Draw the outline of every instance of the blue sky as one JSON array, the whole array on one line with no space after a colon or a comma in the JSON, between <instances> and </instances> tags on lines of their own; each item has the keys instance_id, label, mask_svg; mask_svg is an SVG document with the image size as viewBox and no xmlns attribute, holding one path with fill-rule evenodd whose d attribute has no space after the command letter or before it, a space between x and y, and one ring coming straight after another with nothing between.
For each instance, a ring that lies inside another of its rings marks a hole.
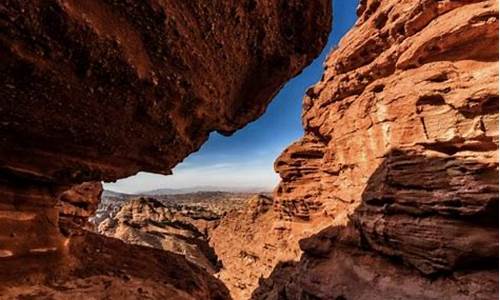
<instances>
[{"instance_id":1,"label":"blue sky","mask_svg":"<svg viewBox=\"0 0 500 300\"><path fill-rule=\"evenodd\" d=\"M319 57L299 75L287 83L283 89L278 93L263 116L229 137L225 137L213 132L209 139L198 152L192 154L173 170L173 175L166 176L142 172L114 183L106 183L104 188L120 192L132 193L162 188L185 188L211 186L233 188L261 188L271 190L277 183L279 178L273 169L273 162L285 148L303 135L301 117L302 98L307 88L319 81L322 75L325 57L341 38L352 26L357 18L355 12L358 0L333 0L333 28L327 45Z\"/></svg>"}]
</instances>

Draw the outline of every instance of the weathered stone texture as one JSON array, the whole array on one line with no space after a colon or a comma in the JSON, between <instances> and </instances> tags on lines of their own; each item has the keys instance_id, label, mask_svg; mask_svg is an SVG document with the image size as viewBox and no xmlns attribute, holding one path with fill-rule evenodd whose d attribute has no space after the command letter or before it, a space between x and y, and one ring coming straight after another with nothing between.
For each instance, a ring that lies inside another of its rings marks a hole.
<instances>
[{"instance_id":1,"label":"weathered stone texture","mask_svg":"<svg viewBox=\"0 0 500 300\"><path fill-rule=\"evenodd\" d=\"M84 182L111 181L143 171L169 174L171 169L206 141L210 132L230 134L260 116L273 97L286 81L297 74L319 53L326 42L331 23L331 2L326 0L302 1L253 0L243 1L193 1L37 0L31 1L5 0L0 5L0 225L0 295L35 297L43 295L72 298L82 295L122 298L120 294L104 292L110 284L96 284L89 274L93 274L92 265L85 267L84 249L74 248L89 243L89 251L103 250L106 255L124 256L124 277L130 270L141 247L123 247L114 241L78 232L85 218L94 213L100 191L98 186L76 186ZM154 298L226 299L228 295L222 284L179 257L156 252L152 259L144 261L140 275ZM97 274L117 279L121 273L105 263L115 263L94 253L90 257L97 260ZM169 268L160 271L156 261L184 265L181 269ZM141 294L141 283L133 282L128 298ZM184 272L186 286L176 286L179 273ZM25 290L24 278L37 291ZM54 278L67 281L69 285L59 285ZM96 287L86 295L85 285ZM68 259L75 265L63 267ZM163 287L154 291L155 284ZM107 246L120 247L116 251Z\"/></svg>"},{"instance_id":2,"label":"weathered stone texture","mask_svg":"<svg viewBox=\"0 0 500 300\"><path fill-rule=\"evenodd\" d=\"M331 2L326 0L300 1L251 0L247 1L78 1L70 0L28 1L8 0L0 5L0 54L2 58L0 83L1 111L0 165L3 171L34 177L47 181L78 183L83 181L112 180L131 175L141 170L168 174L172 168L189 154L197 150L213 130L228 134L242 127L262 114L273 96L286 81L301 71L322 49L330 30Z\"/></svg>"},{"instance_id":3,"label":"weathered stone texture","mask_svg":"<svg viewBox=\"0 0 500 300\"><path fill-rule=\"evenodd\" d=\"M276 210L282 219L294 222L330 218L333 235L318 234L300 243L305 254L295 267L277 268L267 283L263 282L260 289L253 294L255 298L278 295L287 299L419 299L495 299L498 295L498 1L413 1L369 0L360 2L358 22L328 58L322 80L307 91L303 106L304 138L289 147L275 163L282 180L276 191Z\"/></svg>"}]
</instances>

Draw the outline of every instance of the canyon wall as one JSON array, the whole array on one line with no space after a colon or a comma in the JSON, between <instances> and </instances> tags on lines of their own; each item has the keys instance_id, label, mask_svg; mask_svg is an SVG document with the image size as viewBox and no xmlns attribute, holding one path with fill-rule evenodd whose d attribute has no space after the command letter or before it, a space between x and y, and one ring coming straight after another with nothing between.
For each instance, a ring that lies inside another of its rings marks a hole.
<instances>
[{"instance_id":1,"label":"canyon wall","mask_svg":"<svg viewBox=\"0 0 500 300\"><path fill-rule=\"evenodd\" d=\"M142 171L169 174L171 169L189 154L197 150L213 131L230 134L261 115L274 95L288 79L300 72L324 47L331 25L331 2L326 0L302 1L255 0L241 1L111 1L38 0L32 1L6 0L0 6L0 99L0 269L0 295L7 298L19 296L36 297L130 297L223 299L229 296L222 284L182 257L131 245L82 231L83 219L94 213L100 187L93 183L75 186L84 182L111 181Z\"/></svg>"},{"instance_id":2,"label":"canyon wall","mask_svg":"<svg viewBox=\"0 0 500 300\"><path fill-rule=\"evenodd\" d=\"M304 254L299 261L276 267L267 280L263 280L252 296L256 299L384 299L497 299L498 290L498 1L419 1L363 0L359 6L357 23L328 57L322 80L307 91L303 104L304 137L292 145L277 159L275 167L282 179L276 190L275 212L280 220L293 223L312 223L320 219L329 219L329 226L317 234L299 242Z\"/></svg>"},{"instance_id":3,"label":"canyon wall","mask_svg":"<svg viewBox=\"0 0 500 300\"><path fill-rule=\"evenodd\" d=\"M258 196L247 199L244 209L233 211L227 214L210 234L210 242L222 264L222 268L215 275L222 280L230 292L233 299L250 299L254 290L258 288L262 279L268 277L278 265L286 265L291 261L295 261L300 258L302 251L299 246L299 241L313 235L330 224L330 218L320 218L305 222L290 222L280 218L281 214L273 209L274 205L274 200L263 196Z\"/></svg>"}]
</instances>

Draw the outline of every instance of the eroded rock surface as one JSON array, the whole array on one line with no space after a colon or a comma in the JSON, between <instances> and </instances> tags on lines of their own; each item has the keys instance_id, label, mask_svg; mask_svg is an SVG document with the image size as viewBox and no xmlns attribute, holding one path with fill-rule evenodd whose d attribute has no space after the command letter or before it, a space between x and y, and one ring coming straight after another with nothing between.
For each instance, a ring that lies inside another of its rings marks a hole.
<instances>
[{"instance_id":1,"label":"eroded rock surface","mask_svg":"<svg viewBox=\"0 0 500 300\"><path fill-rule=\"evenodd\" d=\"M199 230L194 224L196 221L194 219L183 217L180 212L169 208L154 198L139 198L127 201L116 214L100 223L98 227L98 232L107 236L117 238L131 244L141 245L161 249L182 255L187 259L205 269L210 273L216 272L219 268L219 262L215 253L208 243L208 237L206 233Z\"/></svg>"},{"instance_id":2,"label":"eroded rock surface","mask_svg":"<svg viewBox=\"0 0 500 300\"><path fill-rule=\"evenodd\" d=\"M92 216L96 213L103 191L101 182L86 182L79 185L75 185L70 189L62 193L59 197L57 205L59 209L59 215L60 221L67 222L71 222L86 228L93 228L93 224L88 223L88 218Z\"/></svg>"},{"instance_id":3,"label":"eroded rock surface","mask_svg":"<svg viewBox=\"0 0 500 300\"><path fill-rule=\"evenodd\" d=\"M233 299L249 299L251 291L257 287L259 277L268 275L274 266L273 261L274 257L281 255L289 256L291 254L287 251L280 251L288 248L277 246L278 239L270 238L269 235L273 233L272 225L274 219L274 215L272 211L272 199L265 196L258 195L248 199L245 207L241 210L231 212L226 215L212 233L210 243L213 247L217 255L222 262L222 268L216 276L222 280L230 291ZM266 245L265 241L270 241Z\"/></svg>"},{"instance_id":4,"label":"eroded rock surface","mask_svg":"<svg viewBox=\"0 0 500 300\"><path fill-rule=\"evenodd\" d=\"M303 104L303 121L305 136L286 150L275 163L282 180L276 191L275 210L282 220L293 223L329 219L330 226L321 233L300 242L304 254L300 261L280 264L252 295L256 299L495 299L498 294L498 4L494 1L415 1L367 0L360 3L357 23L328 58L322 80L308 91Z\"/></svg>"},{"instance_id":5,"label":"eroded rock surface","mask_svg":"<svg viewBox=\"0 0 500 300\"><path fill-rule=\"evenodd\" d=\"M367 245L375 250L392 257L398 257L427 275L449 272L459 269L477 268L494 269L498 261L498 164L495 157L478 153L474 155L434 155L437 153L419 152L413 148L407 151L400 149L388 153L384 162L371 177L362 196L363 203L355 212L353 219Z\"/></svg>"},{"instance_id":6,"label":"eroded rock surface","mask_svg":"<svg viewBox=\"0 0 500 300\"><path fill-rule=\"evenodd\" d=\"M112 1L75 1L71 0L31 1L8 0L0 6L2 32L0 36L1 70L3 75L0 80L2 104L0 159L3 172L24 174L45 180L70 183L105 179L112 180L131 175L140 170L168 174L171 168L192 152L196 151L212 131L231 133L260 116L273 96L286 81L299 72L320 52L330 31L331 3L325 0L305 1L277 1L273 0L187 2L183 1L137 1L133 3Z\"/></svg>"},{"instance_id":7,"label":"eroded rock surface","mask_svg":"<svg viewBox=\"0 0 500 300\"><path fill-rule=\"evenodd\" d=\"M288 202L300 204L301 212L290 211L289 216L313 215L324 210L337 212L358 205L367 181L384 159L384 155L391 149L414 145L446 155L464 154L495 156L497 147L498 73L497 54L497 7L495 2L485 1L364 1L360 7L358 22L327 60L323 80L309 90L304 100L303 122L306 133L305 137L285 151L275 164L283 180L277 194L282 211L287 211ZM303 188L310 182L319 182L311 188ZM317 209L318 203L313 201L320 201L324 209ZM294 176L289 175L291 166L295 171Z\"/></svg>"},{"instance_id":8,"label":"eroded rock surface","mask_svg":"<svg viewBox=\"0 0 500 300\"><path fill-rule=\"evenodd\" d=\"M289 261L299 261L302 252L299 246L299 241L304 238L312 236L329 224L327 219L312 220L312 222L287 222L280 219L280 215L273 209L275 200L265 195L257 195L248 199L242 209L229 212L225 215L217 226L210 234L210 244L214 249L219 259L222 263L222 267L216 275L226 286L234 299L249 299L255 289L259 287L261 280L269 276L277 266Z\"/></svg>"},{"instance_id":9,"label":"eroded rock surface","mask_svg":"<svg viewBox=\"0 0 500 300\"><path fill-rule=\"evenodd\" d=\"M363 247L359 239L359 234L354 227L338 227L334 226L324 230L319 234L301 242L301 248L305 253L299 262L289 261L280 263L268 278L261 280L259 287L252 293L252 299L378 299L496 299L498 292L498 270L479 269L473 272L454 272L452 276L439 276L431 279L427 278L413 268L402 265L400 261L389 259Z\"/></svg>"},{"instance_id":10,"label":"eroded rock surface","mask_svg":"<svg viewBox=\"0 0 500 300\"><path fill-rule=\"evenodd\" d=\"M151 248L127 244L117 239L109 238L75 228L71 232L71 237L65 240L65 255L61 257L57 252L45 256L43 252L27 257L15 257L1 262L2 266L0 293L0 299L131 299L187 299L191 300L204 299L230 299L227 289L217 280L201 268L187 261L181 256L172 253ZM40 264L40 260L44 260L44 264Z\"/></svg>"},{"instance_id":11,"label":"eroded rock surface","mask_svg":"<svg viewBox=\"0 0 500 300\"><path fill-rule=\"evenodd\" d=\"M331 3L326 0L304 1L175 1L78 1L68 0L28 1L8 0L0 4L0 99L0 267L1 295L20 295L26 286L21 279L30 278L29 285L34 288L45 286L58 291L37 291L34 296L77 297L78 293L99 296L119 297L105 291L110 285L100 280L93 293L82 289L72 294L71 288L54 282L58 278L70 282L82 280L85 287L94 270L78 257L85 250L70 247L88 245L99 271L95 274L115 277L120 275L107 256L126 256L123 266L126 274L143 248L113 245L116 249L97 254L93 252L116 242L88 234L76 235L82 219L95 209L95 193L83 202L77 185L84 182L116 180L142 170L166 174L187 155L197 150L213 130L228 135L260 116L273 96L286 81L299 72L318 54L324 45L330 29ZM189 297L199 299L228 298L223 285L177 256L157 252L141 263L142 279L160 287L153 298ZM182 269L166 268L175 272L182 270L186 281L199 280L192 288L176 287L179 274L165 275L158 263L184 265ZM60 269L67 259L75 263L71 267ZM197 273L197 279L190 278L190 272ZM162 288L176 292L163 293Z\"/></svg>"}]
</instances>

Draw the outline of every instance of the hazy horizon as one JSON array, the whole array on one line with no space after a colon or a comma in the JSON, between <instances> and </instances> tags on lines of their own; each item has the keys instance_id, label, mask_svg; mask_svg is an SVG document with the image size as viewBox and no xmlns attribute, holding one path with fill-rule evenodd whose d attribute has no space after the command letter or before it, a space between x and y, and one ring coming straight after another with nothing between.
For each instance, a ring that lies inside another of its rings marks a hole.
<instances>
[{"instance_id":1,"label":"hazy horizon","mask_svg":"<svg viewBox=\"0 0 500 300\"><path fill-rule=\"evenodd\" d=\"M307 88L319 81L323 73L323 63L327 55L354 23L356 19L356 9L358 0L348 1L333 1L333 27L327 44L320 55L300 74L288 82L274 98L264 115L229 137L225 137L216 133L212 133L207 141L198 152L193 153L173 169L173 175L167 176L143 172L116 182L104 184L105 189L116 192L135 193L164 188L171 189L181 189L205 186L212 186L234 188L246 188L259 187L271 190L278 184L279 177L274 171L273 165L275 160L285 148L304 135L301 120L302 100Z\"/></svg>"},{"instance_id":2,"label":"hazy horizon","mask_svg":"<svg viewBox=\"0 0 500 300\"><path fill-rule=\"evenodd\" d=\"M241 193L269 193L273 192L274 187L270 188L258 187L252 187L246 186L242 187L220 186L189 186L191 187L175 188L163 188L131 192L121 192L108 189L104 188L105 191L116 193L131 195L154 195L154 192L161 191L163 192L160 194L184 194L200 192L218 192Z\"/></svg>"}]
</instances>

